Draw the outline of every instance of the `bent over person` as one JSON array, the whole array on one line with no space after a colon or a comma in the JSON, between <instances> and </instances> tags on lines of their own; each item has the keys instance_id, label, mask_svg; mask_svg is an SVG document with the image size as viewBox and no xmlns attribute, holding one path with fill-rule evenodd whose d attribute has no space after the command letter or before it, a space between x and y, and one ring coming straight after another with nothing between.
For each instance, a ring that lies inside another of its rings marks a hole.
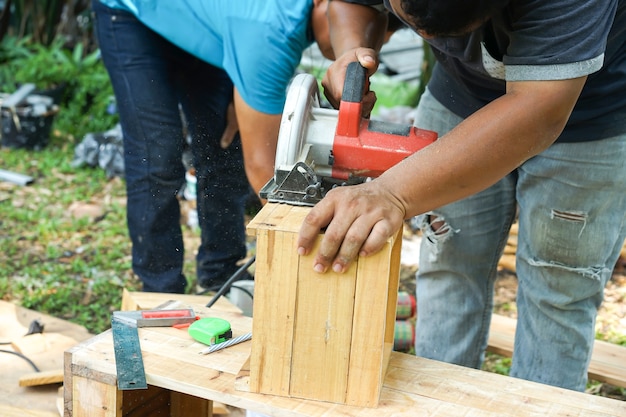
<instances>
[{"instance_id":1,"label":"bent over person","mask_svg":"<svg viewBox=\"0 0 626 417\"><path fill-rule=\"evenodd\" d=\"M332 190L305 218L298 241L300 255L309 253L320 229L327 228L312 267L321 274L327 270L345 271L358 255L366 256L379 250L406 219L419 215L424 236L417 275L417 302L416 353L420 356L478 368L483 361L492 311L497 264L516 216L519 221L517 260L518 291L517 298L518 319L511 376L576 390L584 390L594 339L596 315L626 234L626 0L399 0L371 1L333 0L329 6L331 42L337 59L328 71L323 84L330 102L338 103L348 62L358 60L373 73L377 65L377 48L386 13L394 13L428 42L438 61L418 107L415 126L439 132L439 139L368 183Z\"/></svg>"},{"instance_id":2,"label":"bent over person","mask_svg":"<svg viewBox=\"0 0 626 417\"><path fill-rule=\"evenodd\" d=\"M237 269L237 264L246 254L243 211L250 184L256 193L272 177L278 129L287 87L300 61L303 50L316 40L329 58L327 35L326 0L210 0L145 1L135 0L93 0L96 19L96 32L104 63L110 75L119 111L124 141L127 200L127 222L132 245L132 267L146 291L181 293L185 291L187 280L182 271L184 250L180 221L180 207L176 197L184 177L182 157L184 138L179 105L188 124L197 183L197 203L201 240L197 256L197 276L200 287L217 290ZM233 101L240 134L233 139L226 131L228 108Z\"/></svg>"}]
</instances>

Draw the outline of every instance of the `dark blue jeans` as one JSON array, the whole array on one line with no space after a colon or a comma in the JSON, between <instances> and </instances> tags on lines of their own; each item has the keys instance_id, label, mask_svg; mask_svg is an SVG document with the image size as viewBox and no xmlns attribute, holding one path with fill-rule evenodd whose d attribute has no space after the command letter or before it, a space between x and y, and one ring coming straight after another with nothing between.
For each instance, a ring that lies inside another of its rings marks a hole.
<instances>
[{"instance_id":1,"label":"dark blue jeans","mask_svg":"<svg viewBox=\"0 0 626 417\"><path fill-rule=\"evenodd\" d=\"M132 263L134 271L142 281L144 291L179 293L185 292L187 281L182 271L184 255L183 239L180 222L180 208L177 195L184 182L185 168L181 160L185 142L179 104L182 108L192 140L191 147L197 179L197 208L202 242L197 255L197 281L206 288L220 285L237 270L236 262L246 256L244 221L244 207L250 188L244 170L240 139L236 138L228 149L221 149L219 142L225 127L227 106L231 102L233 85L225 72L186 53L146 27L131 14L104 6L95 0L92 5L96 16L96 33L103 60L111 79L116 98L124 138L125 174L127 193L127 222L132 245Z\"/></svg>"}]
</instances>

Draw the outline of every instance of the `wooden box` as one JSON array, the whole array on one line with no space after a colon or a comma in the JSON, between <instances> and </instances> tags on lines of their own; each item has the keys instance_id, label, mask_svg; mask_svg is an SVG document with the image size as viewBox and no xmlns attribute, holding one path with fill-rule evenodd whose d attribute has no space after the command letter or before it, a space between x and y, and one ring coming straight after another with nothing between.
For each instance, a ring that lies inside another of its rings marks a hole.
<instances>
[{"instance_id":1,"label":"wooden box","mask_svg":"<svg viewBox=\"0 0 626 417\"><path fill-rule=\"evenodd\" d=\"M326 401L336 403L367 407L377 407L393 344L401 249L401 230L378 254L358 259L345 274L331 272L320 274L313 271L313 255L298 256L296 246L299 229L310 208L271 203L266 205L248 225L248 232L256 236L255 296L253 311L253 335L250 362L249 390L252 392Z\"/></svg>"}]
</instances>

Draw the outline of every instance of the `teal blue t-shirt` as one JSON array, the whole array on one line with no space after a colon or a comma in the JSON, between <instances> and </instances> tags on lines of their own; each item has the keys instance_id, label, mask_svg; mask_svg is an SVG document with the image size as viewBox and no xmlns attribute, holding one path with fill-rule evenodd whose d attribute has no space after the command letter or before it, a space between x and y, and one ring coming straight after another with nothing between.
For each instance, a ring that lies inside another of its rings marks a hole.
<instances>
[{"instance_id":1,"label":"teal blue t-shirt","mask_svg":"<svg viewBox=\"0 0 626 417\"><path fill-rule=\"evenodd\" d=\"M146 0L100 0L103 5L131 12L144 24L181 49L209 63L226 71L246 103L256 110L267 114L281 114L288 84L300 62L302 53L312 42L309 35L310 18L313 6L311 0Z\"/></svg>"}]
</instances>

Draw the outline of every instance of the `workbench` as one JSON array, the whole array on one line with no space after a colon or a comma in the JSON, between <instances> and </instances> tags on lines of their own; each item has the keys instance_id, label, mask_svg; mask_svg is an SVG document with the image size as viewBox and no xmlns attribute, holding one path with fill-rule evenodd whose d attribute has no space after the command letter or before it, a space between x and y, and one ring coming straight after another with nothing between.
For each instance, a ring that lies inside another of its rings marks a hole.
<instances>
[{"instance_id":1,"label":"workbench","mask_svg":"<svg viewBox=\"0 0 626 417\"><path fill-rule=\"evenodd\" d=\"M211 403L215 401L273 416L412 416L484 416L626 416L626 402L571 391L395 352L392 352L378 408L364 408L325 402L245 392L246 375L242 370L248 361L252 342L248 341L208 355L198 354L205 346L191 339L186 331L173 328L140 328L139 333L149 390L117 391L116 372L112 336L110 330L84 342L67 351L65 359L65 416L85 417L144 416L157 414L156 407L168 407L169 413L157 415L189 416L211 415ZM225 303L218 302L209 309L202 304L187 303L199 316L221 317L231 322L234 337L252 329L252 319L241 314ZM153 308L157 304L138 306L142 308Z\"/></svg>"}]
</instances>

